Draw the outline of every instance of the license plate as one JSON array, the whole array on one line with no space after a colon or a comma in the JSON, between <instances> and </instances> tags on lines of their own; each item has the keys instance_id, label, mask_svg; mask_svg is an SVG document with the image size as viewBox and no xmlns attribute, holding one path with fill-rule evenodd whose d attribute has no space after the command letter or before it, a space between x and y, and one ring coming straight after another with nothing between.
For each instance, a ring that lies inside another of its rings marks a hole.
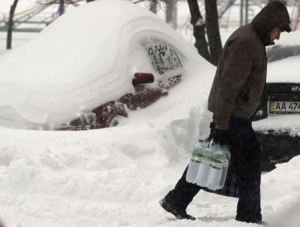
<instances>
[{"instance_id":1,"label":"license plate","mask_svg":"<svg viewBox=\"0 0 300 227\"><path fill-rule=\"evenodd\" d=\"M270 101L269 106L269 113L272 114L287 114L300 113L300 102L296 102L278 101Z\"/></svg>"}]
</instances>

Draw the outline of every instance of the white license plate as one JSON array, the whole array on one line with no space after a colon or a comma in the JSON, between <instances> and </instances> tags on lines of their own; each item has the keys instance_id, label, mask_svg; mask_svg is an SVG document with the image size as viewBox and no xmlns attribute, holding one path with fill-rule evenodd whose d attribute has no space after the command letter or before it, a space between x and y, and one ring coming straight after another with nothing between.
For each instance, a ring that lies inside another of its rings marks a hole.
<instances>
[{"instance_id":1,"label":"white license plate","mask_svg":"<svg viewBox=\"0 0 300 227\"><path fill-rule=\"evenodd\" d=\"M269 113L272 114L285 114L300 113L300 102L296 102L278 101L270 101L269 106Z\"/></svg>"}]
</instances>

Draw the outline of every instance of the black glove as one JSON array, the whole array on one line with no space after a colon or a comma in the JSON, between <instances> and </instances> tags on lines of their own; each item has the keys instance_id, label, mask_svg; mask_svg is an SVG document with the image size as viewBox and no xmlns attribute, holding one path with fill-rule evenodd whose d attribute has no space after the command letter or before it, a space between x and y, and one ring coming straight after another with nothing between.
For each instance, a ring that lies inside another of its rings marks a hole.
<instances>
[{"instance_id":1,"label":"black glove","mask_svg":"<svg viewBox=\"0 0 300 227\"><path fill-rule=\"evenodd\" d=\"M215 129L215 124L213 123L211 123L210 129L211 127L211 132L209 137L208 140L212 140L216 143L221 144L219 145L224 145L228 144L228 137L229 131L227 130L223 130Z\"/></svg>"}]
</instances>

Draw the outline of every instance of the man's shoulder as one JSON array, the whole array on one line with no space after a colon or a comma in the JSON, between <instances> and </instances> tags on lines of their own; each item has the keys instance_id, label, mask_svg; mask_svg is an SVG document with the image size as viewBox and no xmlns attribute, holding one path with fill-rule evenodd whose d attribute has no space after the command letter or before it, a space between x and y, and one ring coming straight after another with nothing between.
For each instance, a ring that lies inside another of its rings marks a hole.
<instances>
[{"instance_id":1,"label":"man's shoulder","mask_svg":"<svg viewBox=\"0 0 300 227\"><path fill-rule=\"evenodd\" d=\"M258 48L262 45L263 45L257 33L254 28L250 23L239 28L229 37L227 41L229 44L233 44L233 43L241 45L251 46L251 48Z\"/></svg>"}]
</instances>

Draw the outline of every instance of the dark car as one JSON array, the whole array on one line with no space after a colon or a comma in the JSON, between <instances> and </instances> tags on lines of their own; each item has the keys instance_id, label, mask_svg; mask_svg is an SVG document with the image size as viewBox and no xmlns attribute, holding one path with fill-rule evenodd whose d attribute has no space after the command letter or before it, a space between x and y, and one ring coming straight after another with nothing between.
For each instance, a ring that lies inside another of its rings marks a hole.
<instances>
[{"instance_id":1,"label":"dark car","mask_svg":"<svg viewBox=\"0 0 300 227\"><path fill-rule=\"evenodd\" d=\"M300 131L300 126L296 123L300 121L300 82L297 76L297 70L296 68L300 61L300 46L296 45L287 46L285 45L279 45L269 49L267 52L267 57L269 64L268 80L264 92L262 103L253 119L256 132L258 137L261 141L263 153L263 158L264 162L263 167L266 170L274 169L276 164L288 161L293 157L300 154L300 138L297 132Z\"/></svg>"}]
</instances>

